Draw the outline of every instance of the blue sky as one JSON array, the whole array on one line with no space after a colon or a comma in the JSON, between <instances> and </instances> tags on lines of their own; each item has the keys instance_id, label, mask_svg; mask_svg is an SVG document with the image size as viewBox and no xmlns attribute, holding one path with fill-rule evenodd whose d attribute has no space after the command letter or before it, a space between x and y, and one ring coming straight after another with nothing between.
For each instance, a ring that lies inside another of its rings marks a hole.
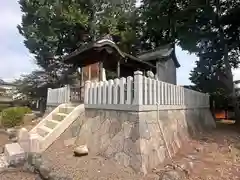
<instances>
[{"instance_id":1,"label":"blue sky","mask_svg":"<svg viewBox=\"0 0 240 180\"><path fill-rule=\"evenodd\" d=\"M3 80L9 81L13 80L18 77L22 74L26 74L37 68L36 64L35 66L33 55L31 55L25 47L23 43L23 38L18 32L16 26L21 23L21 13L20 8L16 0L10 0L1 2L0 11L0 18L1 16L0 23L0 56L1 54L0 63L0 78L5 79ZM189 77L189 73L193 68L197 59L196 55L191 55L187 52L182 50L178 47L176 50L176 54L181 66L177 71L177 78L178 84L190 84ZM236 76L240 77L240 71L234 71Z\"/></svg>"},{"instance_id":2,"label":"blue sky","mask_svg":"<svg viewBox=\"0 0 240 180\"><path fill-rule=\"evenodd\" d=\"M29 54L27 49L23 46L23 39L18 32L16 26L21 23L21 13L20 8L16 0L10 0L6 1L2 1L0 8L0 18L1 16L0 23L0 56L1 54L0 61L0 78L8 81L17 78L22 74L28 73L35 69L36 67L34 64L33 56Z\"/></svg>"}]
</instances>

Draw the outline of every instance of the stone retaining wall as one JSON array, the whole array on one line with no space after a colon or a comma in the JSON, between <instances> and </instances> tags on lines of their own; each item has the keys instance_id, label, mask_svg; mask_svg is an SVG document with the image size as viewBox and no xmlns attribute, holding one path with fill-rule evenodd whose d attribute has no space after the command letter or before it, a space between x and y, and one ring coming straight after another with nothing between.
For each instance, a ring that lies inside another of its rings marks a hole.
<instances>
[{"instance_id":1,"label":"stone retaining wall","mask_svg":"<svg viewBox=\"0 0 240 180\"><path fill-rule=\"evenodd\" d=\"M159 116L157 115L157 111L137 112L118 111L110 110L100 110L86 109L85 113L85 117L81 122L82 125L77 144L87 144L89 149L90 153L102 155L119 163L125 166L129 166L138 172L146 173L164 161L166 158L171 157L176 153L186 139L190 137L189 135L193 135L202 130L215 127L215 123L208 108L203 108L201 109L197 109L165 110L159 111ZM72 131L77 131L73 128L72 126ZM157 120L157 116L159 117L159 121Z\"/></svg>"}]
</instances>

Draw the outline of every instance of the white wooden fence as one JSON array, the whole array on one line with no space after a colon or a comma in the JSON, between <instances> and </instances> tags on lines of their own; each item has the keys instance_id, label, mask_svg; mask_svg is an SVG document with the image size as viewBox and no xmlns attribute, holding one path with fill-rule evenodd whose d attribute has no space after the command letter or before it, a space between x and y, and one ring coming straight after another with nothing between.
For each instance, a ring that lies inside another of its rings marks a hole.
<instances>
[{"instance_id":1,"label":"white wooden fence","mask_svg":"<svg viewBox=\"0 0 240 180\"><path fill-rule=\"evenodd\" d=\"M113 104L114 105L120 104L122 105L126 104L127 105L156 105L157 103L161 105L178 105L196 107L209 107L209 95L188 89L184 88L181 86L174 85L143 76L143 73L139 71L134 72L134 77L130 77L112 80L106 81L97 82L93 82L87 81L85 85L84 103L88 105L95 105L95 107L100 106Z\"/></svg>"},{"instance_id":2,"label":"white wooden fence","mask_svg":"<svg viewBox=\"0 0 240 180\"><path fill-rule=\"evenodd\" d=\"M67 85L67 86L61 88L53 89L49 88L48 91L47 102L47 106L55 106L65 103L69 103L70 101L70 86Z\"/></svg>"}]
</instances>

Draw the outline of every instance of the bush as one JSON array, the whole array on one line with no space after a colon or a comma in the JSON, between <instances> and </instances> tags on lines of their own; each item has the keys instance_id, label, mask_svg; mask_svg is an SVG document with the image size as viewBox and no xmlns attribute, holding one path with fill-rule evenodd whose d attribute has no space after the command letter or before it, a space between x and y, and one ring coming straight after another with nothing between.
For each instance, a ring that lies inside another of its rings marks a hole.
<instances>
[{"instance_id":1,"label":"bush","mask_svg":"<svg viewBox=\"0 0 240 180\"><path fill-rule=\"evenodd\" d=\"M0 104L0 111L1 113L4 109L9 108L9 105L5 104Z\"/></svg>"},{"instance_id":2,"label":"bush","mask_svg":"<svg viewBox=\"0 0 240 180\"><path fill-rule=\"evenodd\" d=\"M14 127L18 125L21 125L23 123L23 119L24 115L31 112L31 111L32 110L27 107L11 107L13 108L8 108L2 111L1 116L1 125L4 127L9 128Z\"/></svg>"},{"instance_id":3,"label":"bush","mask_svg":"<svg viewBox=\"0 0 240 180\"><path fill-rule=\"evenodd\" d=\"M30 108L26 107L16 107L18 110L19 111L23 113L23 115L33 112L32 111Z\"/></svg>"}]
</instances>

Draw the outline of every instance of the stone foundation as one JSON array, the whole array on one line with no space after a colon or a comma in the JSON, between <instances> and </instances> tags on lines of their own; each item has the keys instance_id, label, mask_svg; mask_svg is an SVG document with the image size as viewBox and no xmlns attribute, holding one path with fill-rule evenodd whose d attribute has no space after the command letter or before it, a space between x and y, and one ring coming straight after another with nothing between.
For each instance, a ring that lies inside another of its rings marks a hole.
<instances>
[{"instance_id":1,"label":"stone foundation","mask_svg":"<svg viewBox=\"0 0 240 180\"><path fill-rule=\"evenodd\" d=\"M215 127L215 122L209 110L210 109L203 108L201 109L171 110L159 111L159 121L157 121L157 111L141 112L139 114L139 131L141 139L140 150L141 148L142 164L142 171L146 172L152 169L162 162L167 158L173 157L178 151L178 150L182 145L188 138L196 135L200 132Z\"/></svg>"},{"instance_id":2,"label":"stone foundation","mask_svg":"<svg viewBox=\"0 0 240 180\"><path fill-rule=\"evenodd\" d=\"M134 112L110 110L103 110L85 109L85 118L81 117L69 129L73 136L76 136L77 129L81 126L81 130L77 142L78 145L88 144L89 152L93 154L98 154L115 161L125 166L129 166L138 172L146 173L161 163L167 158L174 156L184 141L192 135L194 135L201 130L215 127L215 123L208 108L203 108L201 109L189 109L167 110L163 110L159 111L159 115L157 115L157 111ZM158 116L159 122L157 119Z\"/></svg>"}]
</instances>

